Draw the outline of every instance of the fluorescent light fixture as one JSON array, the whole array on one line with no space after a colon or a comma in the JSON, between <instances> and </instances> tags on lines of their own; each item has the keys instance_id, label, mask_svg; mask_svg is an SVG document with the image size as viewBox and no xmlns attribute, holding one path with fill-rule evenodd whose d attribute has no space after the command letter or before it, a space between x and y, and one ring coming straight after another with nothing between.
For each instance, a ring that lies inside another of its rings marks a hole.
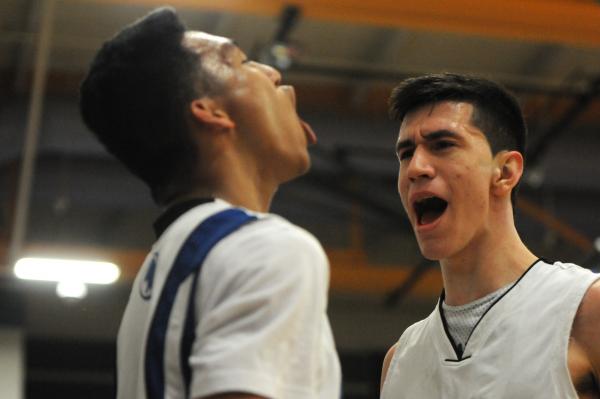
<instances>
[{"instance_id":1,"label":"fluorescent light fixture","mask_svg":"<svg viewBox=\"0 0 600 399\"><path fill-rule=\"evenodd\" d=\"M71 282L97 284L110 284L116 281L120 274L119 267L112 263L92 261L43 258L22 258L15 264L14 271L15 275L19 278L24 279L44 281Z\"/></svg>"},{"instance_id":2,"label":"fluorescent light fixture","mask_svg":"<svg viewBox=\"0 0 600 399\"><path fill-rule=\"evenodd\" d=\"M87 292L87 287L84 283L76 281L62 281L57 284L56 291L58 296L62 298L80 299L86 296Z\"/></svg>"}]
</instances>

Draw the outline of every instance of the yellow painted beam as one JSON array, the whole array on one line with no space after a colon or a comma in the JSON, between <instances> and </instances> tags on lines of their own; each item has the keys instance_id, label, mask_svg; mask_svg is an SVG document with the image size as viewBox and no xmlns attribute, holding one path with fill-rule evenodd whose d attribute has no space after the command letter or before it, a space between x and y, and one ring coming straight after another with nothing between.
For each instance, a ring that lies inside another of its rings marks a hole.
<instances>
[{"instance_id":1,"label":"yellow painted beam","mask_svg":"<svg viewBox=\"0 0 600 399\"><path fill-rule=\"evenodd\" d=\"M527 199L520 196L517 200L517 207L526 215L532 218L556 233L564 240L570 244L578 248L586 253L588 253L594 250L593 243L587 236L563 221L542 207Z\"/></svg>"},{"instance_id":2,"label":"yellow painted beam","mask_svg":"<svg viewBox=\"0 0 600 399\"><path fill-rule=\"evenodd\" d=\"M355 245L351 248L337 249L330 248L326 249L331 266L331 273L330 284L332 292L374 295L381 295L387 293L401 285L409 276L413 266L409 265L384 265L370 263L365 252L362 248L361 232L355 231L354 236ZM134 249L130 250L98 247L72 246L62 246L42 244L27 245L24 252L28 256L37 256L101 260L113 262L121 267L121 281L132 281L137 273L146 256L146 251ZM564 240L586 252L592 249L592 243L586 236L529 200L522 198L517 203L520 210L530 217L557 233ZM440 294L442 287L442 279L439 267L431 267L411 290L411 296L421 298L431 298ZM0 241L0 259L6 259L6 253L7 243ZM0 272L11 273L8 269L1 270L0 266Z\"/></svg>"},{"instance_id":3,"label":"yellow painted beam","mask_svg":"<svg viewBox=\"0 0 600 399\"><path fill-rule=\"evenodd\" d=\"M400 285L409 275L411 267L403 267L399 265L373 265L368 263L366 256L362 250L350 249L334 249L326 251L331 263L331 273L330 284L332 292L377 295L385 294ZM23 253L27 256L51 257L96 260L113 262L121 268L121 281L132 282L146 256L146 252L142 250L130 250L109 248L78 246L64 246L41 244L33 244L26 247ZM424 298L430 298L438 295L441 291L441 275L438 268L432 268L417 284L411 292L411 295ZM0 259L5 259L7 245L0 243ZM1 274L12 274L12 269L5 264L5 269L0 268Z\"/></svg>"},{"instance_id":4,"label":"yellow painted beam","mask_svg":"<svg viewBox=\"0 0 600 399\"><path fill-rule=\"evenodd\" d=\"M407 265L383 265L369 263L365 253L359 249L326 249L331 266L331 273L330 286L332 292L338 292L374 295L380 295L388 293L402 284L409 276L412 271L413 266ZM414 297L425 298L431 298L439 295L442 289L442 279L439 267L431 267L422 277L411 290L410 295Z\"/></svg>"},{"instance_id":5,"label":"yellow painted beam","mask_svg":"<svg viewBox=\"0 0 600 399\"><path fill-rule=\"evenodd\" d=\"M179 8L201 9L268 16L277 16L284 5L291 4L302 6L304 17L312 19L431 31L463 33L481 36L591 47L600 47L600 4L592 0L423 0L416 1L388 0L298 0L294 1L274 0L171 0L167 3ZM165 0L63 0L64 3L73 2L84 2L111 5L133 5L156 6L163 5Z\"/></svg>"}]
</instances>

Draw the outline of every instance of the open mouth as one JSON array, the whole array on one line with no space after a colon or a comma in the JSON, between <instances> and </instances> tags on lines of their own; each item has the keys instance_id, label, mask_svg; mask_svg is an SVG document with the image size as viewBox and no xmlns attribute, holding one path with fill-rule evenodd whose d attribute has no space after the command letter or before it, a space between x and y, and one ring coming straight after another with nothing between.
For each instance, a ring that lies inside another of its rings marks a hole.
<instances>
[{"instance_id":1,"label":"open mouth","mask_svg":"<svg viewBox=\"0 0 600 399\"><path fill-rule=\"evenodd\" d=\"M413 206L417 217L417 221L418 225L426 225L432 223L442 216L448 206L448 202L438 197L432 196L433 197L424 198L415 202Z\"/></svg>"}]
</instances>

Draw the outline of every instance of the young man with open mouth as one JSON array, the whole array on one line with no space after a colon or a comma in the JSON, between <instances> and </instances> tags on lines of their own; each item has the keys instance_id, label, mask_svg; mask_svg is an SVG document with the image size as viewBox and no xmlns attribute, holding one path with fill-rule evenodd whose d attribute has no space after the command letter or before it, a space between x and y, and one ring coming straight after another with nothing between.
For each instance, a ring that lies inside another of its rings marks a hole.
<instances>
[{"instance_id":1,"label":"young man with open mouth","mask_svg":"<svg viewBox=\"0 0 600 399\"><path fill-rule=\"evenodd\" d=\"M272 198L279 185L307 172L310 162L307 146L317 141L313 130L297 116L294 89L281 83L281 76L277 70L249 59L231 39L185 29L173 9L161 8L132 24L105 43L96 56L81 89L81 110L84 121L108 150L149 186L154 200L165 209L154 225L157 238L136 278L120 328L117 345L117 399L209 398L217 399L328 399L340 397L340 367L326 313L329 267L323 248L311 234L268 212Z\"/></svg>"},{"instance_id":2,"label":"young man with open mouth","mask_svg":"<svg viewBox=\"0 0 600 399\"><path fill-rule=\"evenodd\" d=\"M401 122L396 149L399 162L398 190L423 256L440 262L444 288L437 307L429 317L409 327L385 356L381 399L482 398L498 399L537 398L599 398L600 349L600 276L573 264L547 261L538 258L522 242L515 227L513 211L516 188L523 173L526 128L522 113L514 97L498 85L487 80L453 74L440 74L408 79L393 91L390 101L391 113Z\"/></svg>"}]
</instances>

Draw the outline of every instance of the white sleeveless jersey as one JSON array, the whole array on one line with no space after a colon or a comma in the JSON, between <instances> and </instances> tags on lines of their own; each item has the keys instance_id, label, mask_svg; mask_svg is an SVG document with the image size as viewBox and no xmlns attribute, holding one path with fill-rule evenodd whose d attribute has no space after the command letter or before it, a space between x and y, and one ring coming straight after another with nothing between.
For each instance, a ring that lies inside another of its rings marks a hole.
<instances>
[{"instance_id":1,"label":"white sleeveless jersey","mask_svg":"<svg viewBox=\"0 0 600 399\"><path fill-rule=\"evenodd\" d=\"M458 357L447 332L440 308L441 298L437 308L429 317L409 327L402 335L398 343L382 388L381 399L434 399L438 398L459 399L574 399L578 397L571 381L567 363L568 344L573 321L580 303L586 291L600 276L576 265L559 263L549 264L539 260L527 271L513 287L497 300L478 322L467 342L462 356Z\"/></svg>"},{"instance_id":2,"label":"white sleeveless jersey","mask_svg":"<svg viewBox=\"0 0 600 399\"><path fill-rule=\"evenodd\" d=\"M232 207L221 199L193 207L170 225L154 245L136 278L120 328L117 349L117 399L192 399L225 392L245 392L269 398L292 399L335 399L340 397L341 379L340 367L326 313L329 276L328 262L320 244L309 233L274 215L253 213ZM207 240L215 243L200 263L193 259L184 263L192 265L202 263L198 272L177 280L176 271L189 241L201 225L208 226L187 255L195 256ZM223 234L223 228L239 217L253 219L230 228L229 233Z\"/></svg>"}]
</instances>

